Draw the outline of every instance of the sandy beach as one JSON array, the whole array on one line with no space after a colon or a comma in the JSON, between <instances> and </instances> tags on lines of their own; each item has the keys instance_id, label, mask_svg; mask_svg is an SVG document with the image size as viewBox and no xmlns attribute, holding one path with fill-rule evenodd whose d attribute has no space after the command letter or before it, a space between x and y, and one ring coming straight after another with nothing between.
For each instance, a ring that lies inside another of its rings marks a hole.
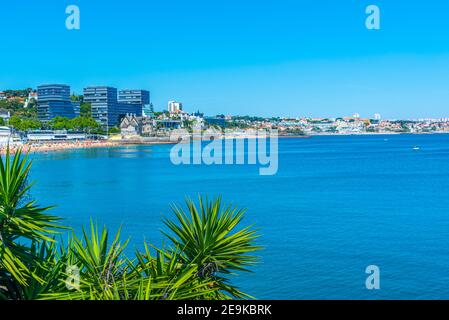
<instances>
[{"instance_id":1,"label":"sandy beach","mask_svg":"<svg viewBox=\"0 0 449 320\"><path fill-rule=\"evenodd\" d=\"M15 144L9 146L11 154L20 149L25 153L29 154L34 153L44 153L61 151L65 150L80 149L98 148L119 146L121 144L117 142L107 141L93 141L87 140L89 141L67 142L47 142L37 143ZM5 154L8 146L2 146L0 149L0 154Z\"/></svg>"}]
</instances>

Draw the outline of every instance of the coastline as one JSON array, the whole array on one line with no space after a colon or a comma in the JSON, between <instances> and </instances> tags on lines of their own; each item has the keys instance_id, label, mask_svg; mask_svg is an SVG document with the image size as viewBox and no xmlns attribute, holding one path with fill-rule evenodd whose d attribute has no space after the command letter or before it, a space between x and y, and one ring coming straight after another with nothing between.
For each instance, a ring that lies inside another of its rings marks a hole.
<instances>
[{"instance_id":1,"label":"coastline","mask_svg":"<svg viewBox=\"0 0 449 320\"><path fill-rule=\"evenodd\" d=\"M12 152L13 154L16 150L21 149L23 153L27 154L55 152L67 150L85 149L98 148L103 148L120 146L120 144L115 142L107 141L95 141L87 140L89 141L77 142L56 142L34 143L18 144L9 146L11 154ZM0 149L0 154L4 155L6 152L7 146L2 146Z\"/></svg>"},{"instance_id":2,"label":"coastline","mask_svg":"<svg viewBox=\"0 0 449 320\"><path fill-rule=\"evenodd\" d=\"M179 142L175 141L171 141L167 139L148 140L142 139L111 139L102 141L91 140L72 142L51 142L31 143L10 145L10 150L12 153L19 149L24 153L28 154L39 153L59 152L69 150L104 148L106 148L135 145L156 145L175 144ZM389 133L359 133L325 134L303 135L279 135L278 139L305 139L322 136L385 136L408 135L423 135L444 134L448 134L449 132L425 133L398 133L393 132ZM223 137L223 139L254 139L258 136L250 135L246 136L242 135ZM6 154L7 145L5 145L0 147L0 154L2 155Z\"/></svg>"}]
</instances>

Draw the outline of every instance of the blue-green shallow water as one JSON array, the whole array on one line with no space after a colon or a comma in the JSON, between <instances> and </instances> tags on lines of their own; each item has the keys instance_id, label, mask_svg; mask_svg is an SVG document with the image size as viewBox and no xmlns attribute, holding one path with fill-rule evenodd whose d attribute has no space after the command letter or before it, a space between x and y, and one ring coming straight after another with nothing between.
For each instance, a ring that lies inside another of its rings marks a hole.
<instances>
[{"instance_id":1,"label":"blue-green shallow water","mask_svg":"<svg viewBox=\"0 0 449 320\"><path fill-rule=\"evenodd\" d=\"M45 205L56 204L55 213L66 218L66 222L76 228L88 224L91 216L115 230L123 223L123 235L132 237L132 243L140 245L145 237L149 242L160 243L161 216L171 216L169 204L173 202L182 203L185 194L195 197L197 193L222 194L226 202L231 202L248 209L244 223L255 223L261 230L262 237L259 243L266 248L260 252L261 260L253 274L239 276L234 282L258 298L281 299L415 299L449 299L449 135L394 135L389 136L342 136L314 137L310 139L281 139L279 147L279 170L276 176L259 176L257 166L173 166L168 157L170 146L130 147L76 151L35 155L32 177L37 183L33 190L33 196ZM379 265L381 272L381 291L368 291L365 287L365 267L371 264ZM420 150L414 151L413 146L419 146Z\"/></svg>"}]
</instances>

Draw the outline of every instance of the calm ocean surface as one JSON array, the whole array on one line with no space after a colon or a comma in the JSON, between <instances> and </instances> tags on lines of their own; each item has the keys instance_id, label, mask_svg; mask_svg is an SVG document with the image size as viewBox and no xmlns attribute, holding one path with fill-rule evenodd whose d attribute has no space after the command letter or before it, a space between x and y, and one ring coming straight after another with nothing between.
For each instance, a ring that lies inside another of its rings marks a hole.
<instances>
[{"instance_id":1,"label":"calm ocean surface","mask_svg":"<svg viewBox=\"0 0 449 320\"><path fill-rule=\"evenodd\" d=\"M333 136L304 139L281 139L279 143L279 170L276 176L259 176L257 166L173 166L169 158L170 146L134 146L105 149L71 151L33 156L32 180L37 181L32 194L42 205L58 205L53 213L65 217L66 223L78 230L83 225L88 225L90 216L114 231L123 224L123 236L132 238L130 250L147 240L158 245L161 241L162 216L172 217L169 204L174 202L182 205L185 195L195 197L199 193L214 195L222 194L224 200L248 209L244 223L254 224L261 229L262 236L259 242L265 249L259 252L261 262L254 268L254 274L237 276L234 282L247 292L261 299L415 299L449 299L449 135L392 135L388 136ZM376 291L365 290L365 268L373 263L381 269L381 289ZM421 150L412 150L417 145Z\"/></svg>"}]
</instances>

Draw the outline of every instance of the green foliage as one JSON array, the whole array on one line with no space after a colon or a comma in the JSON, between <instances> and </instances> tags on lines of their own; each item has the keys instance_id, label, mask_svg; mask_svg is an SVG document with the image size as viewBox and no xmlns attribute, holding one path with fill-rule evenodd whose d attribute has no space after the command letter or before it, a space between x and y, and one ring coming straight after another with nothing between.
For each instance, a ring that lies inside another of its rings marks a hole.
<instances>
[{"instance_id":1,"label":"green foliage","mask_svg":"<svg viewBox=\"0 0 449 320\"><path fill-rule=\"evenodd\" d=\"M31 166L26 157L22 157L20 150L12 157L8 149L5 157L0 159L0 285L4 288L0 288L0 295L4 294L5 288L12 297L17 296L17 287L25 286L31 281L44 282L34 268L42 262L36 253L35 244L41 242L53 242L51 235L55 233L58 226L57 222L59 219L46 213L49 208L40 207L32 200L27 199L27 194L31 186L27 182L28 177ZM26 241L32 245L25 245Z\"/></svg>"},{"instance_id":2,"label":"green foliage","mask_svg":"<svg viewBox=\"0 0 449 320\"><path fill-rule=\"evenodd\" d=\"M251 127L250 125L245 122L238 120L240 121L236 121L232 120L226 122L226 128L231 129L247 129Z\"/></svg>"},{"instance_id":3,"label":"green foliage","mask_svg":"<svg viewBox=\"0 0 449 320\"><path fill-rule=\"evenodd\" d=\"M266 118L255 116L251 116L245 115L247 116L234 116L233 115L232 120L239 120L252 122L259 121L265 121L266 119Z\"/></svg>"},{"instance_id":4,"label":"green foliage","mask_svg":"<svg viewBox=\"0 0 449 320\"><path fill-rule=\"evenodd\" d=\"M154 112L153 114L155 118L156 116L156 118L163 115L165 113L163 112Z\"/></svg>"},{"instance_id":5,"label":"green foliage","mask_svg":"<svg viewBox=\"0 0 449 320\"><path fill-rule=\"evenodd\" d=\"M99 124L91 117L83 116L75 118L70 121L72 125L75 130L88 131L94 130L99 128Z\"/></svg>"},{"instance_id":6,"label":"green foliage","mask_svg":"<svg viewBox=\"0 0 449 320\"><path fill-rule=\"evenodd\" d=\"M28 119L32 119L36 121L38 121L38 117L37 108L35 108L33 102L34 101L33 99L30 103L28 108L21 108L12 112L13 115L17 116L22 119L26 118Z\"/></svg>"},{"instance_id":7,"label":"green foliage","mask_svg":"<svg viewBox=\"0 0 449 320\"><path fill-rule=\"evenodd\" d=\"M305 135L304 131L300 128L286 128L288 129L284 132L287 134L291 135L295 135L300 136ZM336 127L333 127L329 129L328 132L336 132Z\"/></svg>"},{"instance_id":8,"label":"green foliage","mask_svg":"<svg viewBox=\"0 0 449 320\"><path fill-rule=\"evenodd\" d=\"M16 115L13 115L9 120L9 125L18 130L23 131L42 129L42 124L39 120L28 118L22 118Z\"/></svg>"},{"instance_id":9,"label":"green foliage","mask_svg":"<svg viewBox=\"0 0 449 320\"><path fill-rule=\"evenodd\" d=\"M80 116L83 117L91 117L92 115L91 107L91 103L83 102L80 106Z\"/></svg>"},{"instance_id":10,"label":"green foliage","mask_svg":"<svg viewBox=\"0 0 449 320\"><path fill-rule=\"evenodd\" d=\"M22 108L23 104L24 103L21 103L19 99L13 99L9 100L0 100L0 108L14 111L15 110Z\"/></svg>"},{"instance_id":11,"label":"green foliage","mask_svg":"<svg viewBox=\"0 0 449 320\"><path fill-rule=\"evenodd\" d=\"M0 108L10 110L8 111L14 112L23 108L24 102L23 102L33 90L34 89L28 88L27 89L19 90L5 90L4 92L7 98L8 99L0 100ZM33 98L30 102L29 107L33 107L37 104L36 103Z\"/></svg>"},{"instance_id":12,"label":"green foliage","mask_svg":"<svg viewBox=\"0 0 449 320\"><path fill-rule=\"evenodd\" d=\"M193 127L195 123L195 121L193 120L183 120L182 123L182 127L188 131L190 133L194 132L193 131Z\"/></svg>"},{"instance_id":13,"label":"green foliage","mask_svg":"<svg viewBox=\"0 0 449 320\"><path fill-rule=\"evenodd\" d=\"M78 117L71 119L64 117L56 117L52 119L49 123L50 128L53 130L70 130L85 131L89 132L99 128L98 123L94 119L90 117L86 117L82 116L83 117Z\"/></svg>"},{"instance_id":14,"label":"green foliage","mask_svg":"<svg viewBox=\"0 0 449 320\"><path fill-rule=\"evenodd\" d=\"M120 230L110 244L109 242L109 233L104 227L100 234L97 226L91 221L90 234L83 229L83 238L79 239L74 233L70 239L67 251L70 256L70 263L80 269L80 288L72 291L63 288L56 293L47 296L62 299L65 297L76 300L89 298L102 299L107 299L114 289L114 285L121 276L122 269L126 262L121 258L123 251L127 244L127 240L123 245L120 241Z\"/></svg>"},{"instance_id":15,"label":"green foliage","mask_svg":"<svg viewBox=\"0 0 449 320\"><path fill-rule=\"evenodd\" d=\"M260 248L252 244L258 235L251 227L237 229L243 217L244 210L222 206L220 198L210 201L200 197L198 205L187 199L187 213L173 205L176 220L163 220L170 231L164 232L171 243L169 247L157 248L144 243L143 251L137 250L131 260L124 253L129 241L121 241L120 230L111 238L106 227L99 229L97 224L91 221L89 230L83 229L81 238L72 232L67 243L58 243L52 238L60 227L57 222L58 218L46 214L47 208L40 207L33 201L26 199L31 186L27 182L31 164L17 152L12 158L8 151L4 159L0 160L0 299L28 299L111 300L169 300L246 298L250 297L228 282L229 276L238 271L245 271L257 261L252 253ZM74 278L73 267L79 272L79 278Z\"/></svg>"},{"instance_id":16,"label":"green foliage","mask_svg":"<svg viewBox=\"0 0 449 320\"><path fill-rule=\"evenodd\" d=\"M198 208L191 199L186 199L188 213L173 205L173 210L176 216L176 222L166 219L164 222L173 233L163 233L170 239L175 247L183 248L181 256L184 264L194 265L198 272L199 277L212 278L215 286L219 287L218 297L223 296L227 293L236 298L243 298L248 297L235 287L229 285L226 276L236 271L248 271L245 267L253 265L256 261L256 257L247 254L260 249L252 243L258 237L255 230L250 226L240 230L236 230L243 217L245 211L230 206L224 207L221 203L221 197L212 201L199 197Z\"/></svg>"},{"instance_id":17,"label":"green foliage","mask_svg":"<svg viewBox=\"0 0 449 320\"><path fill-rule=\"evenodd\" d=\"M109 133L110 134L116 134L120 133L120 128L116 127L111 127L111 129L110 127L108 131Z\"/></svg>"},{"instance_id":18,"label":"green foliage","mask_svg":"<svg viewBox=\"0 0 449 320\"><path fill-rule=\"evenodd\" d=\"M37 115L37 101L34 99L30 99L28 105L28 107L23 109L19 109L22 110L26 110L24 111L30 110L30 109L35 111Z\"/></svg>"},{"instance_id":19,"label":"green foliage","mask_svg":"<svg viewBox=\"0 0 449 320\"><path fill-rule=\"evenodd\" d=\"M15 128L21 130L18 128L21 128L22 120L20 117L16 116L12 116L9 120L9 125Z\"/></svg>"},{"instance_id":20,"label":"green foliage","mask_svg":"<svg viewBox=\"0 0 449 320\"><path fill-rule=\"evenodd\" d=\"M7 97L26 97L30 94L29 93L33 92L33 89L31 88L26 88L28 89L10 90L5 90L4 92Z\"/></svg>"},{"instance_id":21,"label":"green foliage","mask_svg":"<svg viewBox=\"0 0 449 320\"><path fill-rule=\"evenodd\" d=\"M54 130L71 130L74 128L70 119L65 117L54 117L49 123L50 128Z\"/></svg>"},{"instance_id":22,"label":"green foliage","mask_svg":"<svg viewBox=\"0 0 449 320\"><path fill-rule=\"evenodd\" d=\"M83 96L77 95L74 93L72 93L70 97L71 99L71 101L76 102L78 102L82 100L83 98Z\"/></svg>"},{"instance_id":23,"label":"green foliage","mask_svg":"<svg viewBox=\"0 0 449 320\"><path fill-rule=\"evenodd\" d=\"M20 131L38 130L45 127L54 130L72 130L90 132L97 130L101 127L99 125L91 116L82 116L72 119L64 117L55 117L49 122L44 124L37 119L37 112L36 108L29 108L17 110L9 120L8 125Z\"/></svg>"}]
</instances>

